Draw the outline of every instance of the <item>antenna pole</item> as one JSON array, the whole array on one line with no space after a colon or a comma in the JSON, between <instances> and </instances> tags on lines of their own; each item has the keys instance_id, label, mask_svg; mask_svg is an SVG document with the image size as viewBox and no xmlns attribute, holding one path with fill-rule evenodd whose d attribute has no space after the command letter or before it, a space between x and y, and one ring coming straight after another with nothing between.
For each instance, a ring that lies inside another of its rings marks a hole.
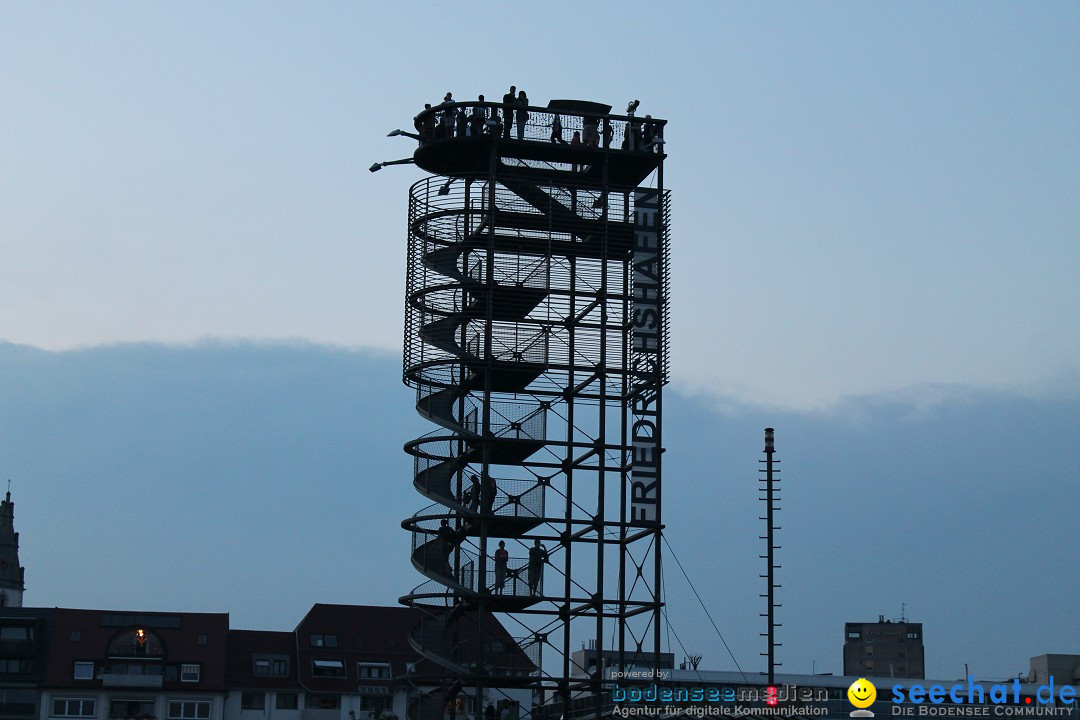
<instances>
[{"instance_id":1,"label":"antenna pole","mask_svg":"<svg viewBox=\"0 0 1080 720\"><path fill-rule=\"evenodd\" d=\"M776 622L775 610L782 606L775 602L775 590L782 587L775 582L775 570L781 567L775 563L774 552L781 547L775 543L775 532L780 529L775 520L775 512L780 511L780 500L778 484L779 469L773 468L779 461L774 459L774 428L765 428L765 460L759 462L765 466L761 471L766 475L758 480L764 485L758 489L764 493L759 499L766 503L766 515L758 519L766 521L766 535L759 538L766 541L766 554L759 557L766 560L766 574L761 576L767 583L766 593L761 595L767 602L766 613L760 614L767 619L767 630L762 635L767 638L767 651L761 654L767 657L767 673L769 685L774 685L776 667L783 664L776 661L775 650L782 645L776 642L775 630L782 625Z\"/></svg>"}]
</instances>

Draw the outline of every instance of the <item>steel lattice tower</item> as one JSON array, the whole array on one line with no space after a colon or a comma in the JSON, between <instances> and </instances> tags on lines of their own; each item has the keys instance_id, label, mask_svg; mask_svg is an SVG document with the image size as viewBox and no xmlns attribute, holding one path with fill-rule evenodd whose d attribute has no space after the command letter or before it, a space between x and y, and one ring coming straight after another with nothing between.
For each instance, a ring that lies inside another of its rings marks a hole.
<instances>
[{"instance_id":1,"label":"steel lattice tower","mask_svg":"<svg viewBox=\"0 0 1080 720\"><path fill-rule=\"evenodd\" d=\"M416 409L437 428L404 446L414 460L413 487L432 503L402 523L412 534L412 564L428 579L400 600L421 612L411 645L443 670L421 680L442 689L413 703L412 720L441 718L447 699L459 696L470 716L491 688L531 687L538 702L565 700L583 691L599 716L605 667L655 667L660 658L661 580L661 389L668 379L667 298L669 195L663 188L663 120L610 114L610 106L580 101L552 101L547 108L527 107L528 121L504 132L502 104L446 103L416 116L419 144L412 161L430 174L410 189L403 380L417 391ZM575 663L572 650L588 641L607 654L594 664ZM495 567L500 540L509 552L504 571ZM525 652L511 651L503 627Z\"/></svg>"}]
</instances>

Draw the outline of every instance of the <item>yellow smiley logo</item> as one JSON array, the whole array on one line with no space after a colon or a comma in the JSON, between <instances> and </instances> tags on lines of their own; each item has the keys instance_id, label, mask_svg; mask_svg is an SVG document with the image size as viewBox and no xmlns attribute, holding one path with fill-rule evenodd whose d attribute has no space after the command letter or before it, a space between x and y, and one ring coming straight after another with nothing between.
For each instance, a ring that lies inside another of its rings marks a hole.
<instances>
[{"instance_id":1,"label":"yellow smiley logo","mask_svg":"<svg viewBox=\"0 0 1080 720\"><path fill-rule=\"evenodd\" d=\"M850 703L857 708L864 709L873 704L876 698L876 688L871 682L864 678L860 678L851 685L848 690L848 696Z\"/></svg>"}]
</instances>

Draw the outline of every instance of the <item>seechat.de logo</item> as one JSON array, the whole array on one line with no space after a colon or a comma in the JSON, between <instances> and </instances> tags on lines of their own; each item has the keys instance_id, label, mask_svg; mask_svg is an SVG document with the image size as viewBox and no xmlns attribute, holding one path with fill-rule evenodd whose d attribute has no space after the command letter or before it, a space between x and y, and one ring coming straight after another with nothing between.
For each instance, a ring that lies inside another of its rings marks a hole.
<instances>
[{"instance_id":1,"label":"seechat.de logo","mask_svg":"<svg viewBox=\"0 0 1080 720\"><path fill-rule=\"evenodd\" d=\"M1008 683L993 684L988 689L969 675L966 683L958 683L948 687L938 684L927 687L920 684L913 684L908 687L898 684L892 686L892 702L898 705L905 704L920 706L918 715L951 715L949 705L981 705L1010 707L996 707L994 716L1034 714L1051 710L1055 704L1059 704L1058 710L1067 711L1071 715L1076 702L1076 688L1066 684L1055 687L1054 677L1050 676L1048 684L1039 686L1033 698L1029 695L1021 696L1021 684L1018 678ZM895 708L893 715L914 715L914 707ZM933 708L944 703L947 707Z\"/></svg>"}]
</instances>

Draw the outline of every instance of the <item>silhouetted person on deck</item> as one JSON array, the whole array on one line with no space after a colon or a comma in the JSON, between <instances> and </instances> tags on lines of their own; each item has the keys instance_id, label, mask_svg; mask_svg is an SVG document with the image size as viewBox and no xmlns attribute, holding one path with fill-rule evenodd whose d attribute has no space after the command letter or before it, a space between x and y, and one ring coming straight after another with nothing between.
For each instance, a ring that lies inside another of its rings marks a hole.
<instances>
[{"instance_id":1,"label":"silhouetted person on deck","mask_svg":"<svg viewBox=\"0 0 1080 720\"><path fill-rule=\"evenodd\" d=\"M553 115L551 127L551 136L550 138L552 143L567 144L567 143L562 136L563 129L560 115L557 113Z\"/></svg>"},{"instance_id":2,"label":"silhouetted person on deck","mask_svg":"<svg viewBox=\"0 0 1080 720\"><path fill-rule=\"evenodd\" d=\"M473 137L479 136L483 133L487 118L486 109L481 105L484 101L484 95L478 95L478 103L482 103L473 107L470 119L470 132Z\"/></svg>"},{"instance_id":3,"label":"silhouetted person on deck","mask_svg":"<svg viewBox=\"0 0 1080 720\"><path fill-rule=\"evenodd\" d=\"M495 579L494 590L495 594L503 594L508 565L509 554L505 547L505 541L500 540L498 549L494 552L494 569Z\"/></svg>"},{"instance_id":4,"label":"silhouetted person on deck","mask_svg":"<svg viewBox=\"0 0 1080 720\"><path fill-rule=\"evenodd\" d=\"M528 582L530 590L530 594L535 595L537 592L543 572L543 565L548 562L548 553L538 538L534 540L534 544L529 550L528 573Z\"/></svg>"},{"instance_id":5,"label":"silhouetted person on deck","mask_svg":"<svg viewBox=\"0 0 1080 720\"><path fill-rule=\"evenodd\" d=\"M488 515L493 514L493 508L498 491L496 481L490 475L486 475L483 484L484 491L483 498L483 514Z\"/></svg>"},{"instance_id":6,"label":"silhouetted person on deck","mask_svg":"<svg viewBox=\"0 0 1080 720\"><path fill-rule=\"evenodd\" d=\"M503 96L503 114L504 118L503 131L503 137L507 139L511 138L511 128L513 121L515 107L517 103L516 90L516 86L511 86L508 93Z\"/></svg>"},{"instance_id":7,"label":"silhouetted person on deck","mask_svg":"<svg viewBox=\"0 0 1080 720\"><path fill-rule=\"evenodd\" d=\"M516 113L516 120L518 127L517 135L519 140L524 140L525 125L528 121L529 115L527 108L529 103L526 93L523 90L518 93Z\"/></svg>"},{"instance_id":8,"label":"silhouetted person on deck","mask_svg":"<svg viewBox=\"0 0 1080 720\"><path fill-rule=\"evenodd\" d=\"M440 524L437 537L440 542L441 550L444 555L443 566L438 572L449 578L455 577L453 571L450 561L456 542L456 534L450 526L447 519L443 519Z\"/></svg>"}]
</instances>

